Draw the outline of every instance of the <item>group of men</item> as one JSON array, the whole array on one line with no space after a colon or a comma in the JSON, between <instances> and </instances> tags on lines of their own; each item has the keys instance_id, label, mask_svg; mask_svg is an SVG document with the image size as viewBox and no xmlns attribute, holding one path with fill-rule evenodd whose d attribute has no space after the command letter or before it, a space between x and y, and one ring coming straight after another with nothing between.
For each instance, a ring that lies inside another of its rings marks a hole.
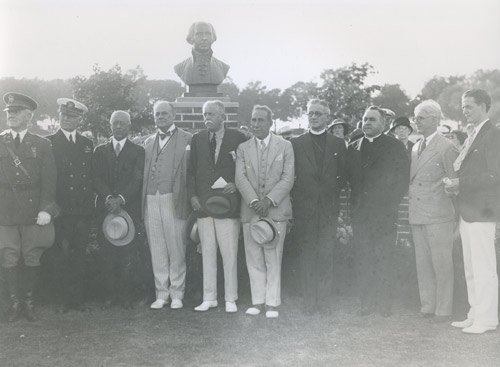
<instances>
[{"instance_id":1,"label":"group of men","mask_svg":"<svg viewBox=\"0 0 500 367\"><path fill-rule=\"evenodd\" d=\"M376 312L390 317L394 274L393 258L399 202L409 192L409 215L415 246L422 314L439 322L451 319L453 294L453 264L451 256L457 209L459 215L470 309L466 321L452 324L471 334L496 329L498 322L498 284L494 243L495 222L500 221L500 130L492 125L487 116L492 101L484 90L469 90L462 97L462 107L467 121L476 127L460 154L451 143L436 133L442 111L435 101L424 101L415 108L415 122L422 139L407 153L406 146L386 132L386 110L376 106L366 108L362 122L363 136L346 147L345 141L327 132L331 112L327 102L313 98L307 106L310 131L288 141L270 132L273 123L272 112L267 106L255 105L250 120L251 137L225 126L225 105L216 99L205 102L202 109L206 129L192 135L174 125L175 108L169 101L156 101L153 110L157 130L139 146L127 139L132 124L129 113L115 110L110 118L112 139L94 150L91 142L76 131L87 109L81 102L65 98L58 99L60 130L47 140L26 132L37 102L19 93L6 93L7 129L0 140L0 236L1 264L10 297L9 321L16 321L23 313L30 320L36 320L32 293L42 252L55 240L67 254L61 287L65 292L64 310L83 308L82 285L86 241L92 215L96 212L106 271L107 307L117 303L130 308L131 261L136 242L133 227L144 221L150 249L156 295L150 309L183 308L186 273L186 231L193 232L188 223L197 225L203 264L203 300L194 311L203 312L218 306L217 283L217 247L223 261L225 310L229 313L237 312L238 286L238 238L242 227L252 304L245 312L253 317L265 311L266 318L278 318L281 301L281 263L287 227L293 217L293 239L300 248L300 279L304 312L317 312L330 310L340 191L348 184L351 192L350 209L360 288L360 316ZM25 266L17 266L22 257ZM20 270L25 281L19 281Z\"/></svg>"}]
</instances>

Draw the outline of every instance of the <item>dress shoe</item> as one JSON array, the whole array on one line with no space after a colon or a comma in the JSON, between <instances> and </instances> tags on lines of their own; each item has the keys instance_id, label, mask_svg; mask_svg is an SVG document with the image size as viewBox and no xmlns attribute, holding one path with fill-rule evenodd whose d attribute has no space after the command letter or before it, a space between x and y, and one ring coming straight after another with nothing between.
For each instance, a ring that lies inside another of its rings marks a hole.
<instances>
[{"instance_id":1,"label":"dress shoe","mask_svg":"<svg viewBox=\"0 0 500 367\"><path fill-rule=\"evenodd\" d=\"M26 293L25 298L25 309L24 311L26 319L31 322L38 321L39 319L35 311L33 296L32 292L30 291Z\"/></svg>"},{"instance_id":2,"label":"dress shoe","mask_svg":"<svg viewBox=\"0 0 500 367\"><path fill-rule=\"evenodd\" d=\"M490 326L485 326L475 325L473 324L472 326L468 327L462 329L462 332L470 334L482 334L486 332L487 331L492 331L496 330L496 327Z\"/></svg>"},{"instance_id":3,"label":"dress shoe","mask_svg":"<svg viewBox=\"0 0 500 367\"><path fill-rule=\"evenodd\" d=\"M235 302L226 302L225 305L225 309L227 313L233 313L237 312L237 307Z\"/></svg>"},{"instance_id":4,"label":"dress shoe","mask_svg":"<svg viewBox=\"0 0 500 367\"><path fill-rule=\"evenodd\" d=\"M255 316L260 314L261 313L262 305L254 305L246 310L246 315Z\"/></svg>"},{"instance_id":5,"label":"dress shoe","mask_svg":"<svg viewBox=\"0 0 500 367\"><path fill-rule=\"evenodd\" d=\"M167 300L161 299L160 298L156 300L150 305L151 310L152 309L157 310L161 309L167 304Z\"/></svg>"},{"instance_id":6,"label":"dress shoe","mask_svg":"<svg viewBox=\"0 0 500 367\"><path fill-rule=\"evenodd\" d=\"M449 315L436 315L436 316L432 318L432 322L437 323L443 323L451 321L451 316Z\"/></svg>"},{"instance_id":7,"label":"dress shoe","mask_svg":"<svg viewBox=\"0 0 500 367\"><path fill-rule=\"evenodd\" d=\"M473 325L473 319L467 319L463 321L456 321L451 323L451 326L459 328L465 328L469 327Z\"/></svg>"},{"instance_id":8,"label":"dress shoe","mask_svg":"<svg viewBox=\"0 0 500 367\"><path fill-rule=\"evenodd\" d=\"M420 314L423 318L430 319L434 317L434 314L432 313L425 312L421 312Z\"/></svg>"},{"instance_id":9,"label":"dress shoe","mask_svg":"<svg viewBox=\"0 0 500 367\"><path fill-rule=\"evenodd\" d=\"M171 309L181 309L183 308L183 304L182 300L178 299L172 299L170 306Z\"/></svg>"},{"instance_id":10,"label":"dress shoe","mask_svg":"<svg viewBox=\"0 0 500 367\"><path fill-rule=\"evenodd\" d=\"M216 301L203 301L200 305L194 308L195 311L200 311L202 312L207 311L211 308L214 308L218 306L218 302Z\"/></svg>"},{"instance_id":11,"label":"dress shoe","mask_svg":"<svg viewBox=\"0 0 500 367\"><path fill-rule=\"evenodd\" d=\"M269 306L267 308L266 314L266 318L278 318L279 314L279 312L275 307Z\"/></svg>"}]
</instances>

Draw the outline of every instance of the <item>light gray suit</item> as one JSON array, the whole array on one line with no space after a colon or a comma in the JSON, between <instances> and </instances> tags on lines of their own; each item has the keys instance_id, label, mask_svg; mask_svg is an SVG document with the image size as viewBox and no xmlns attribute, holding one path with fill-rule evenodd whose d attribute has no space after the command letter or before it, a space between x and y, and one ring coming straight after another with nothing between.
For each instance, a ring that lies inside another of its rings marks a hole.
<instances>
[{"instance_id":1,"label":"light gray suit","mask_svg":"<svg viewBox=\"0 0 500 367\"><path fill-rule=\"evenodd\" d=\"M418 154L422 141L417 142L412 149L409 195L409 221L411 225L415 248L418 280L421 303L421 312L441 316L451 315L453 300L453 282L454 278L452 253L455 223L455 211L451 197L447 196L444 191L443 178L447 177L452 178L456 177L453 167L453 163L458 155L458 151L450 141L438 133L431 140L420 156Z\"/></svg>"},{"instance_id":2,"label":"light gray suit","mask_svg":"<svg viewBox=\"0 0 500 367\"><path fill-rule=\"evenodd\" d=\"M236 185L242 196L241 215L241 221L243 225L245 252L251 287L252 301L253 305L264 304L275 307L281 304L281 264L287 221L292 218L292 208L289 194L293 186L294 180L294 157L292 144L288 141L271 133L268 145L262 152L258 146L256 139L251 139L243 143L238 147L236 165ZM259 217L249 205L252 201L262 199L266 196L276 205L270 208L268 217L276 222L279 235L279 239L275 248L264 248L254 242L249 232L251 222Z\"/></svg>"},{"instance_id":3,"label":"light gray suit","mask_svg":"<svg viewBox=\"0 0 500 367\"><path fill-rule=\"evenodd\" d=\"M184 296L186 269L185 255L186 247L184 236L186 221L190 211L187 195L186 173L190 154L191 134L177 128L164 147L160 150L158 134L154 134L144 141L145 153L145 162L142 199L142 212L151 253L157 299L167 300L169 296L173 299L182 300Z\"/></svg>"}]
</instances>

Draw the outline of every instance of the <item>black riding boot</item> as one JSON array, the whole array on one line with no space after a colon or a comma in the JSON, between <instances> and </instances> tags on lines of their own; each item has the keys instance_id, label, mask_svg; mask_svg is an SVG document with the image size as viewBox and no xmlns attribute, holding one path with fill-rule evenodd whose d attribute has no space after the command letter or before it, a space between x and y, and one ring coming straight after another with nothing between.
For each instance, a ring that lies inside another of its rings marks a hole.
<instances>
[{"instance_id":1,"label":"black riding boot","mask_svg":"<svg viewBox=\"0 0 500 367\"><path fill-rule=\"evenodd\" d=\"M7 322L15 322L19 320L21 315L21 304L19 300L18 283L18 267L13 267L11 268L3 268L7 290L9 294L10 306L7 312L6 317Z\"/></svg>"},{"instance_id":2,"label":"black riding boot","mask_svg":"<svg viewBox=\"0 0 500 367\"><path fill-rule=\"evenodd\" d=\"M25 284L24 282L25 289L24 287L25 294L24 292L25 312L25 316L28 321L37 321L38 318L35 312L34 301L34 296L33 292L37 279L39 266L24 266L24 278Z\"/></svg>"}]
</instances>

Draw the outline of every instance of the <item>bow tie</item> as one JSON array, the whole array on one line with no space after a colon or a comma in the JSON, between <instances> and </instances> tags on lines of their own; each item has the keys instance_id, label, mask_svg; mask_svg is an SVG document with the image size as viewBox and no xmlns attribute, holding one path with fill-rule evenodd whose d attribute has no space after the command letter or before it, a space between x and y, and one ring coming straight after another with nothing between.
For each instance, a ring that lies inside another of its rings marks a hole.
<instances>
[{"instance_id":1,"label":"bow tie","mask_svg":"<svg viewBox=\"0 0 500 367\"><path fill-rule=\"evenodd\" d=\"M172 132L170 131L165 132L167 133L158 132L160 139L163 140L168 136L169 138L172 134Z\"/></svg>"}]
</instances>

